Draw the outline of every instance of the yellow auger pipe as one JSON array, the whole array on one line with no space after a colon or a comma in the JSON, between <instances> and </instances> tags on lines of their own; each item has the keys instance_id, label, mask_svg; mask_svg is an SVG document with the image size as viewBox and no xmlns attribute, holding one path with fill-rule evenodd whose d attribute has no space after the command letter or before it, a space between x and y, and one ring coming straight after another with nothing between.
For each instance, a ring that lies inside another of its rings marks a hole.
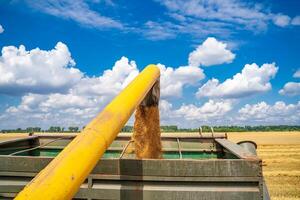
<instances>
[{"instance_id":1,"label":"yellow auger pipe","mask_svg":"<svg viewBox=\"0 0 300 200\"><path fill-rule=\"evenodd\" d=\"M81 185L120 131L136 108L141 102L160 76L160 70L154 65L149 65L116 97L106 106L100 114L94 118L62 152L54 159L19 193L15 199L27 199L36 200L41 199L45 200L50 199L71 199L76 193Z\"/></svg>"}]
</instances>

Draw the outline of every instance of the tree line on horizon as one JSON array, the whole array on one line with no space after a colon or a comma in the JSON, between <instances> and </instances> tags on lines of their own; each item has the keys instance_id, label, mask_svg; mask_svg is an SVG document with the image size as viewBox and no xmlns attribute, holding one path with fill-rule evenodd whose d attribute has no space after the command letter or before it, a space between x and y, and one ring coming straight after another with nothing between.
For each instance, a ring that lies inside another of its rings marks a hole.
<instances>
[{"instance_id":1,"label":"tree line on horizon","mask_svg":"<svg viewBox=\"0 0 300 200\"><path fill-rule=\"evenodd\" d=\"M300 126L296 125L270 125L266 126L260 125L262 126L213 126L213 130L216 132L256 132L260 131L264 132L277 131L300 131ZM0 132L3 133L29 133L35 132L68 133L74 133L79 132L85 127L79 128L81 127L71 126L66 128L64 127L56 126L52 126L47 129L43 129L39 127L29 127L22 129L23 128L11 129L2 129ZM161 126L161 132L200 132L199 128L179 128L178 126L174 125L169 125L165 126ZM127 125L122 128L121 132L132 132L133 130L133 126L132 126ZM205 126L201 126L202 128L202 132L211 132L211 127L206 125Z\"/></svg>"},{"instance_id":2,"label":"tree line on horizon","mask_svg":"<svg viewBox=\"0 0 300 200\"><path fill-rule=\"evenodd\" d=\"M216 132L256 132L261 131L265 132L278 131L300 131L300 126L296 125L273 125L265 126L262 125L258 126L214 126L212 127L215 133ZM161 126L161 131L164 132L199 132L201 127L197 128L179 128L179 127L175 125L171 125L169 126ZM211 126L203 125L205 126L201 126L202 130L202 132L211 132ZM131 132L133 131L133 127L131 126L126 126L121 130L124 132Z\"/></svg>"}]
</instances>

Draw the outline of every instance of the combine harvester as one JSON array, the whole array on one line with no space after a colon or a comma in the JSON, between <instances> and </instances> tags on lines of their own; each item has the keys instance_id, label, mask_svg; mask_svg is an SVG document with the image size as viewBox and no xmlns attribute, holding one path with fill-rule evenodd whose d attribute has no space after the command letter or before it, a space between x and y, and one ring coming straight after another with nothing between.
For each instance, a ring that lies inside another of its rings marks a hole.
<instances>
[{"instance_id":1,"label":"combine harvester","mask_svg":"<svg viewBox=\"0 0 300 200\"><path fill-rule=\"evenodd\" d=\"M198 199L241 200L269 200L262 173L262 161L256 155L255 144L251 142L244 142L238 145L227 140L226 134L216 133L207 133L175 134L162 134L161 138L162 148L162 159L137 159L134 152L126 151L132 142L130 134L118 134L139 104L147 106L154 102L158 104L159 94L156 87L159 83L160 71L155 65L149 65L97 116L85 127L80 134L34 134L25 138L9 140L0 142L0 199L39 199L43 200L50 199L106 199L123 200L127 199L140 200L164 200L183 199L194 200Z\"/></svg>"}]
</instances>

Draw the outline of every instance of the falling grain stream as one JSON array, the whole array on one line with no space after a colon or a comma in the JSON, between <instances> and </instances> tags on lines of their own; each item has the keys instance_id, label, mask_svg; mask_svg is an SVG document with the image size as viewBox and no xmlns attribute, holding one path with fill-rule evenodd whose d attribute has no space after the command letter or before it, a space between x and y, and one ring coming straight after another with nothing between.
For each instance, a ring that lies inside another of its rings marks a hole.
<instances>
[{"instance_id":1,"label":"falling grain stream","mask_svg":"<svg viewBox=\"0 0 300 200\"><path fill-rule=\"evenodd\" d=\"M135 114L134 128L132 138L133 143L129 149L130 152L134 151L137 158L141 159L142 158L150 158L157 159L162 158L162 151L161 136L160 127L159 110L158 103L159 105L160 90L159 79L154 85L147 95L143 101L137 108Z\"/></svg>"},{"instance_id":2,"label":"falling grain stream","mask_svg":"<svg viewBox=\"0 0 300 200\"><path fill-rule=\"evenodd\" d=\"M135 152L137 158L161 158L161 151L162 151L160 127L159 118L159 110L157 105L153 106L142 106L142 105L137 108L135 115L134 130L132 138L134 142Z\"/></svg>"}]
</instances>

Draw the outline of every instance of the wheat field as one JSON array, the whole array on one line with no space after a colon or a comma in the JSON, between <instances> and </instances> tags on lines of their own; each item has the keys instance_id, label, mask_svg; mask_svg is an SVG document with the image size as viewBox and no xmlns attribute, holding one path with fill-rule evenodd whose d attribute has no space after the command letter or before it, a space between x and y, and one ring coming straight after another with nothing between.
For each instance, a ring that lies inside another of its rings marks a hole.
<instances>
[{"instance_id":1,"label":"wheat field","mask_svg":"<svg viewBox=\"0 0 300 200\"><path fill-rule=\"evenodd\" d=\"M229 133L228 138L233 141L236 142L243 140L250 140L255 141L258 145L258 155L263 161L263 172L270 194L272 200L300 200L300 132L248 132L244 133Z\"/></svg>"}]
</instances>

